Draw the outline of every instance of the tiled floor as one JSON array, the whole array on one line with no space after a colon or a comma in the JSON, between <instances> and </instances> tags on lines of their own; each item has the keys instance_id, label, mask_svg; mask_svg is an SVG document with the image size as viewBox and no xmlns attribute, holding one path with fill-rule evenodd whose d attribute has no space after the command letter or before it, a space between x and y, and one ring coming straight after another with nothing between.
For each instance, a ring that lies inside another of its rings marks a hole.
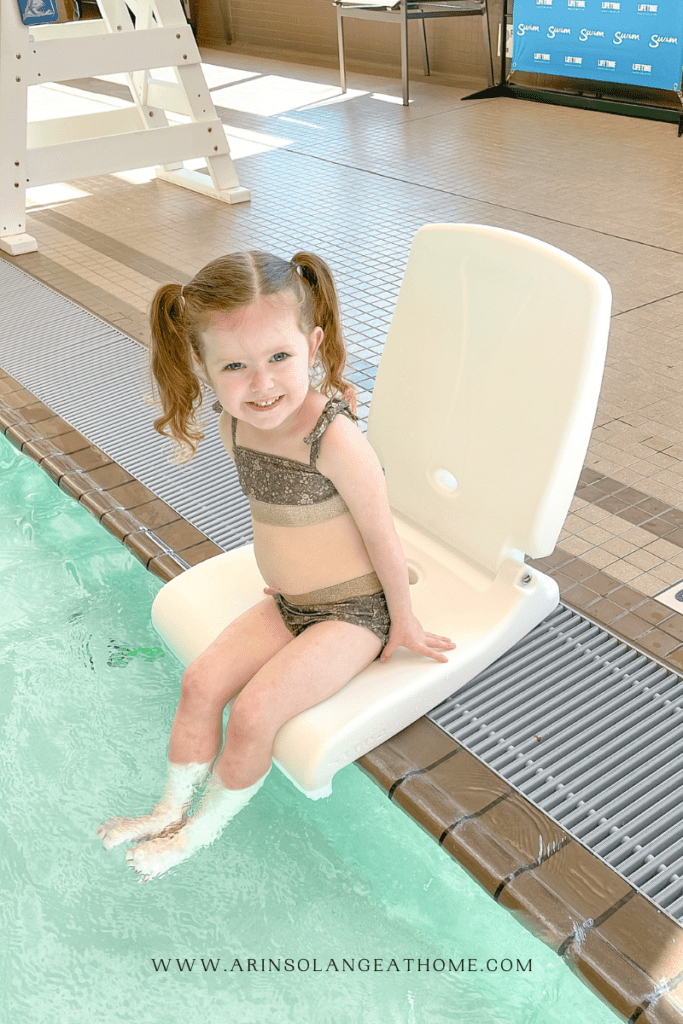
<instances>
[{"instance_id":1,"label":"tiled floor","mask_svg":"<svg viewBox=\"0 0 683 1024\"><path fill-rule=\"evenodd\" d=\"M152 171L108 176L33 190L28 221L40 251L14 259L19 265L140 340L146 341L146 310L157 284L169 280L186 281L203 263L227 250L259 246L288 256L299 247L321 252L333 265L340 287L349 350L362 411L367 411L375 370L413 232L425 222L466 221L491 224L535 235L588 262L606 276L615 294L611 340L598 412L582 478L555 552L538 563L557 578L563 600L679 670L683 670L683 617L651 599L683 577L683 359L679 338L683 322L683 146L671 124L504 99L461 103L465 90L415 82L410 109L399 105L399 81L351 75L349 93L342 97L334 71L215 51L205 53L207 80L228 132L241 181L252 190L252 203L229 207L152 178ZM33 118L124 104L129 94L122 75L34 89Z\"/></svg>"}]
</instances>

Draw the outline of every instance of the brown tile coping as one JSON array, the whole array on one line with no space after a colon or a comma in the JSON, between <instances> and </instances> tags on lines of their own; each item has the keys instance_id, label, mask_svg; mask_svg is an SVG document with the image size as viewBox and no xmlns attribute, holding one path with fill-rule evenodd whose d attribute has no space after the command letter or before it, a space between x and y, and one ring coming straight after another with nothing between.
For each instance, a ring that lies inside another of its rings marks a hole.
<instances>
[{"instance_id":1,"label":"brown tile coping","mask_svg":"<svg viewBox=\"0 0 683 1024\"><path fill-rule=\"evenodd\" d=\"M64 491L80 502L152 572L167 582L189 566L220 552L201 532L190 526L173 510L66 422L0 369L0 427L12 443L36 461ZM154 532L160 528L166 532L163 538ZM17 403L15 396L20 396L21 402Z\"/></svg>"},{"instance_id":2,"label":"brown tile coping","mask_svg":"<svg viewBox=\"0 0 683 1024\"><path fill-rule=\"evenodd\" d=\"M566 960L573 970L625 1019L642 1024L683 1024L683 930L662 914L603 863L463 747L424 717L356 762L370 776L495 898ZM192 565L220 553L220 549L34 396L21 405L7 403L6 397L26 390L0 369L0 425L10 440L38 463L68 493L77 499L153 573L166 582ZM570 593L588 597L588 607L607 597L623 611L637 610L638 629L676 632L654 602L558 550L536 564L545 571L563 576ZM655 990L664 980L672 989L655 999ZM23 415L30 409L30 423Z\"/></svg>"},{"instance_id":3,"label":"brown tile coping","mask_svg":"<svg viewBox=\"0 0 683 1024\"><path fill-rule=\"evenodd\" d=\"M651 1024L680 1024L683 1020L683 930L636 891L629 884L469 752L424 717L356 762L370 777L477 880L495 900L513 913L529 930L552 947L589 986L627 1021ZM656 999L655 991L663 983L673 990Z\"/></svg>"}]
</instances>

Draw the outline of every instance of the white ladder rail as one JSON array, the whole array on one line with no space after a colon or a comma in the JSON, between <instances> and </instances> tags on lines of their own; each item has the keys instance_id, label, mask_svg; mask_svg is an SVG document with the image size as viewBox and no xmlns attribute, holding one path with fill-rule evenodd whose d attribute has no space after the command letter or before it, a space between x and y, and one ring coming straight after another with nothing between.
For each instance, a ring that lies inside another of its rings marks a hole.
<instances>
[{"instance_id":1,"label":"white ladder rail","mask_svg":"<svg viewBox=\"0 0 683 1024\"><path fill-rule=\"evenodd\" d=\"M37 250L37 241L26 232L26 187L157 165L157 177L232 204L250 200L250 191L240 185L223 125L218 117L202 71L200 54L179 0L98 0L103 20L24 26L16 0L0 0L0 121L3 127L3 144L0 159L0 250L13 255ZM28 86L124 72L134 101L130 107L27 124L27 94ZM205 158L208 174L183 168L185 160ZM153 70L171 67L175 82L153 77ZM189 123L169 123L167 112L189 118Z\"/></svg>"}]
</instances>

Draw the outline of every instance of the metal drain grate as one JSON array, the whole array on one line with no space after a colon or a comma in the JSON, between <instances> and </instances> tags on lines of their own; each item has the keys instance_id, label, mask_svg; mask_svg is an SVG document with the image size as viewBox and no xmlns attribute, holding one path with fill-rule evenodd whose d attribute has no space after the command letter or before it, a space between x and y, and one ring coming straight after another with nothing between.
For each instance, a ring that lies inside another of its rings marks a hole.
<instances>
[{"instance_id":1,"label":"metal drain grate","mask_svg":"<svg viewBox=\"0 0 683 1024\"><path fill-rule=\"evenodd\" d=\"M426 716L483 761L677 922L683 921L683 679L568 608L562 605L505 655Z\"/></svg>"}]
</instances>

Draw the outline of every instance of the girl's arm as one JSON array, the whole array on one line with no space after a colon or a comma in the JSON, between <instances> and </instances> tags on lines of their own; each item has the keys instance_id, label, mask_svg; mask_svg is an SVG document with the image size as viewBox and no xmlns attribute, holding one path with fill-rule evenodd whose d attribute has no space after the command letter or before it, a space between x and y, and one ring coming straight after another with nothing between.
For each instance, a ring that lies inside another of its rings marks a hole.
<instances>
[{"instance_id":1,"label":"girl's arm","mask_svg":"<svg viewBox=\"0 0 683 1024\"><path fill-rule=\"evenodd\" d=\"M434 650L452 649L456 646L447 638L425 632L412 612L409 590L408 571L389 505L384 477L377 455L359 429L346 416L336 416L324 433L317 465L321 472L331 480L346 503L363 539L371 561L383 587L391 619L390 638L380 660L387 660L398 646L403 646L444 663L448 658Z\"/></svg>"}]
</instances>

